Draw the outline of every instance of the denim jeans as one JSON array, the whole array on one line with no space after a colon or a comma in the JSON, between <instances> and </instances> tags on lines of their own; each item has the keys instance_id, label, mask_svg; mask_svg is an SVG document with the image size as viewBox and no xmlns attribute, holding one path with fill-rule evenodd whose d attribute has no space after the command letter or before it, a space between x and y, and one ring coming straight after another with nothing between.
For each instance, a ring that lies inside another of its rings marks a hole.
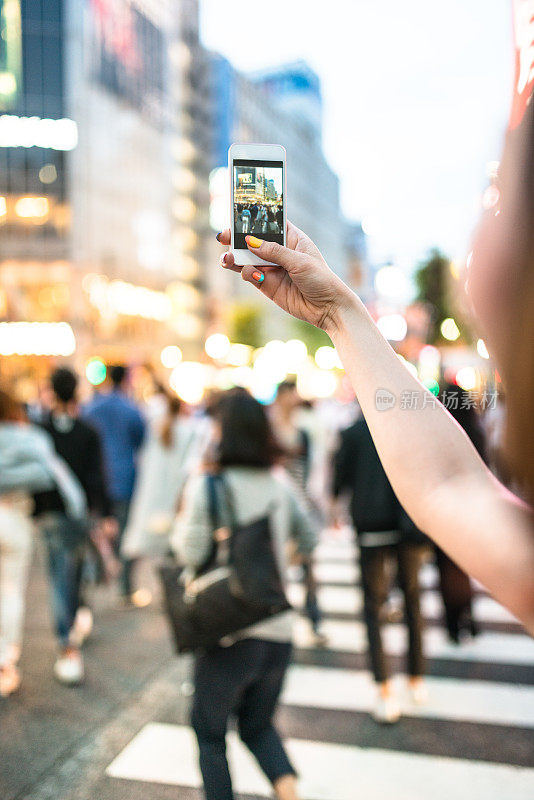
<instances>
[{"instance_id":1,"label":"denim jeans","mask_svg":"<svg viewBox=\"0 0 534 800\"><path fill-rule=\"evenodd\" d=\"M133 570L137 560L125 557L121 554L121 547L128 520L131 501L127 499L115 500L113 503L113 514L117 522L118 531L117 536L114 541L114 550L116 555L120 560L122 566L122 570L119 579L119 589L122 596L127 597L131 595L133 591L133 583L132 578L133 574Z\"/></svg>"},{"instance_id":2,"label":"denim jeans","mask_svg":"<svg viewBox=\"0 0 534 800\"><path fill-rule=\"evenodd\" d=\"M86 525L82 522L69 517L61 512L47 512L41 519L40 526L46 544L48 556L48 568L51 585L52 605L55 628L61 646L67 646L71 629L80 603L80 589L87 533Z\"/></svg>"},{"instance_id":3,"label":"denim jeans","mask_svg":"<svg viewBox=\"0 0 534 800\"><path fill-rule=\"evenodd\" d=\"M295 773L272 721L291 655L291 643L245 638L228 647L216 647L196 657L195 668L195 694L191 716L191 722L198 740L200 764L204 785L206 800L234 800L226 754L226 733L229 716L237 717L239 736L255 757L266 776L273 783L282 776Z\"/></svg>"}]
</instances>

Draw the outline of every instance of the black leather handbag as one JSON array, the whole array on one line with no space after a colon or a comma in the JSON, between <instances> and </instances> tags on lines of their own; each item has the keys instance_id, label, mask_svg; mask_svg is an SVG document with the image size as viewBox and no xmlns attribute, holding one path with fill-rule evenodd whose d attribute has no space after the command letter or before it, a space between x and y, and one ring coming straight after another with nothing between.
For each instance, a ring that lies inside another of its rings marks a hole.
<instances>
[{"instance_id":1,"label":"black leather handbag","mask_svg":"<svg viewBox=\"0 0 534 800\"><path fill-rule=\"evenodd\" d=\"M177 651L181 653L210 648L241 630L291 608L286 597L274 549L269 516L264 516L246 525L238 525L230 490L223 477L210 475L207 479L208 500L214 535L213 548L207 564L190 580L186 580L184 569L175 564L166 564L160 567L166 609ZM225 500L230 522L227 539L215 535L221 528L218 486Z\"/></svg>"}]
</instances>

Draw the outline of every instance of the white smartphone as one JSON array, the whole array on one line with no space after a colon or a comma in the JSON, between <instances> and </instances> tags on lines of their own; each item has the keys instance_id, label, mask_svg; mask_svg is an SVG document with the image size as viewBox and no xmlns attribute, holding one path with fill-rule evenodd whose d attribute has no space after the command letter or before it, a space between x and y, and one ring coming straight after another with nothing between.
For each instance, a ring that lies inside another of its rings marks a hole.
<instances>
[{"instance_id":1,"label":"white smartphone","mask_svg":"<svg viewBox=\"0 0 534 800\"><path fill-rule=\"evenodd\" d=\"M241 144L233 143L229 150L231 243L230 248L233 252L236 266L263 265L269 264L247 248L245 237L250 234L264 240L286 245L286 152L284 146L265 144Z\"/></svg>"}]
</instances>

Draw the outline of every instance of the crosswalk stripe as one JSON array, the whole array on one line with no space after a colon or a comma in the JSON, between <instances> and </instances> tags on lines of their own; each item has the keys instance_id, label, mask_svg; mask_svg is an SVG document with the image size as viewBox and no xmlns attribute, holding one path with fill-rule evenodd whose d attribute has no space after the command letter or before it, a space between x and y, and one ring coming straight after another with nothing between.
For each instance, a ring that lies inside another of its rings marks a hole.
<instances>
[{"instance_id":1,"label":"crosswalk stripe","mask_svg":"<svg viewBox=\"0 0 534 800\"><path fill-rule=\"evenodd\" d=\"M299 617L295 627L296 662L289 670L281 702L282 714L294 737L287 741L289 753L302 777L299 790L303 800L381 800L385 797L408 800L423 796L438 800L471 800L484 797L493 800L530 800L534 795L534 768L511 766L510 762L523 763L519 754L514 762L514 735L521 750L526 731L534 729L534 686L505 682L509 673L495 674L499 670L523 670L524 680L529 683L527 668L534 666L534 640L520 632L519 624L511 614L474 584L473 612L476 620L492 628L459 646L449 643L444 629L435 623L443 617L443 605L437 589L439 577L435 563L425 563L420 570L422 612L428 623L423 635L426 656L437 661L445 677L426 677L429 699L424 706L414 706L408 695L405 675L392 679L405 718L447 737L468 724L495 744L506 727L511 746L498 758L488 744L463 750L461 758L451 758L446 748L437 748L431 735L428 746L411 747L382 738L379 748L368 748L366 734L357 738L348 733L349 714L368 714L375 702L375 688L369 671L355 668L365 663L360 657L368 650L365 624L355 617L361 615L363 600L357 550L349 533L341 537L324 539L316 550L315 565L319 604L324 615L321 630L327 635L331 667L321 662L321 652L311 646L309 621ZM186 726L152 723L146 725L108 767L107 774L113 777L193 788L201 787L196 743L192 731ZM270 798L272 790L253 759L234 733L228 735L230 765L237 792ZM407 631L403 624L387 624L382 627L385 651L394 658L406 655ZM302 607L305 593L298 570L292 572L287 596L296 607ZM301 722L320 714L325 742L304 739L316 727ZM490 763L476 759L490 751L493 758L510 763Z\"/></svg>"},{"instance_id":2,"label":"crosswalk stripe","mask_svg":"<svg viewBox=\"0 0 534 800\"><path fill-rule=\"evenodd\" d=\"M303 800L353 800L356 796L370 800L382 800L386 797L393 797L397 800L411 800L423 796L438 800L471 800L475 797L531 800L534 783L534 769L445 757L416 754L291 738L287 743L289 754L301 776L300 793ZM201 783L197 760L197 749L192 730L186 726L151 723L143 728L108 767L107 774L111 777L177 786L199 788ZM272 789L250 755L233 732L228 737L229 759L235 790L241 793L272 797Z\"/></svg>"},{"instance_id":3,"label":"crosswalk stripe","mask_svg":"<svg viewBox=\"0 0 534 800\"><path fill-rule=\"evenodd\" d=\"M331 586L319 585L317 591L319 606L324 613L331 614L357 614L362 611L363 603L363 594L361 588L357 586ZM480 595L473 598L473 612L475 619L484 622L502 622L519 624L515 617L492 598L484 595ZM441 619L443 612L443 604L440 596L435 590L423 590L421 594L421 605L424 618L432 619ZM295 607L302 607L305 596L305 589L301 583L291 583L288 588L288 598Z\"/></svg>"},{"instance_id":4,"label":"crosswalk stripe","mask_svg":"<svg viewBox=\"0 0 534 800\"><path fill-rule=\"evenodd\" d=\"M475 638L457 645L449 642L445 630L437 627L427 627L423 634L424 648L425 655L429 658L458 661L495 663L534 666L534 639L524 634L484 632ZM364 623L356 621L345 621L325 619L321 625L321 630L328 638L327 649L342 652L363 653L367 651L367 637ZM404 625L391 624L383 626L382 631L385 652L394 655L404 655L407 650L407 631ZM294 645L301 649L312 649L309 623L304 619L298 618L294 628Z\"/></svg>"},{"instance_id":5,"label":"crosswalk stripe","mask_svg":"<svg viewBox=\"0 0 534 800\"><path fill-rule=\"evenodd\" d=\"M399 699L405 698L403 712L406 716L534 728L534 687L490 682L427 677L426 682L429 692L428 702L422 706L416 706L408 701L403 676L397 676L392 680L399 688ZM357 671L322 667L294 665L289 670L283 696L283 702L288 705L367 712L371 710L374 702L375 692L370 673L362 670Z\"/></svg>"}]
</instances>

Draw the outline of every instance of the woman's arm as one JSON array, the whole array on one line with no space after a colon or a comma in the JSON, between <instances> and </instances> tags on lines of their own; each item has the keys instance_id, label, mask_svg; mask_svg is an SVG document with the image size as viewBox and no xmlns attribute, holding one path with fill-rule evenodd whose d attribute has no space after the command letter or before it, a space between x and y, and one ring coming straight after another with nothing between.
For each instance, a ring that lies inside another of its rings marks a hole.
<instances>
[{"instance_id":1,"label":"woman's arm","mask_svg":"<svg viewBox=\"0 0 534 800\"><path fill-rule=\"evenodd\" d=\"M205 563L211 551L213 540L213 528L208 507L207 482L206 475L194 475L189 480L184 491L183 504L176 520L174 532L171 538L171 545L184 566L196 569Z\"/></svg>"},{"instance_id":2,"label":"woman's arm","mask_svg":"<svg viewBox=\"0 0 534 800\"><path fill-rule=\"evenodd\" d=\"M323 329L331 336L353 385L387 474L400 500L415 523L468 572L482 583L534 633L534 525L531 510L505 489L488 471L466 435L448 413L404 366L374 324L362 303L329 268L311 240L293 226L288 225L288 247L247 237L250 250L280 267L236 268L231 253L226 253L222 266L236 271L286 311ZM386 410L380 410L384 404L376 404L379 389L389 393L394 403ZM417 408L407 408L413 392L417 393ZM221 243L229 243L229 231L220 236Z\"/></svg>"},{"instance_id":3,"label":"woman's arm","mask_svg":"<svg viewBox=\"0 0 534 800\"><path fill-rule=\"evenodd\" d=\"M0 494L18 490L25 491L31 494L38 492L46 491L54 488L54 484L51 474L45 465L34 459L23 463L11 464L0 463Z\"/></svg>"},{"instance_id":4,"label":"woman's arm","mask_svg":"<svg viewBox=\"0 0 534 800\"><path fill-rule=\"evenodd\" d=\"M385 469L399 499L418 527L426 533L471 575L482 583L534 632L534 524L531 510L503 487L488 470L465 433L446 410L405 367L377 329L360 301L355 296L352 304L343 308L329 332L354 387ZM385 408L377 400L383 393L385 389L394 405ZM408 408L413 397L417 408Z\"/></svg>"},{"instance_id":5,"label":"woman's arm","mask_svg":"<svg viewBox=\"0 0 534 800\"><path fill-rule=\"evenodd\" d=\"M0 494L17 490L21 490L31 493L45 491L54 488L54 480L44 455L35 444L40 441L22 431L12 444L6 444L0 451Z\"/></svg>"},{"instance_id":6,"label":"woman's arm","mask_svg":"<svg viewBox=\"0 0 534 800\"><path fill-rule=\"evenodd\" d=\"M292 489L288 487L288 501L290 510L291 528L291 538L295 543L299 555L304 556L311 556L317 544L318 539L316 527L313 524L310 516L297 497Z\"/></svg>"}]
</instances>

